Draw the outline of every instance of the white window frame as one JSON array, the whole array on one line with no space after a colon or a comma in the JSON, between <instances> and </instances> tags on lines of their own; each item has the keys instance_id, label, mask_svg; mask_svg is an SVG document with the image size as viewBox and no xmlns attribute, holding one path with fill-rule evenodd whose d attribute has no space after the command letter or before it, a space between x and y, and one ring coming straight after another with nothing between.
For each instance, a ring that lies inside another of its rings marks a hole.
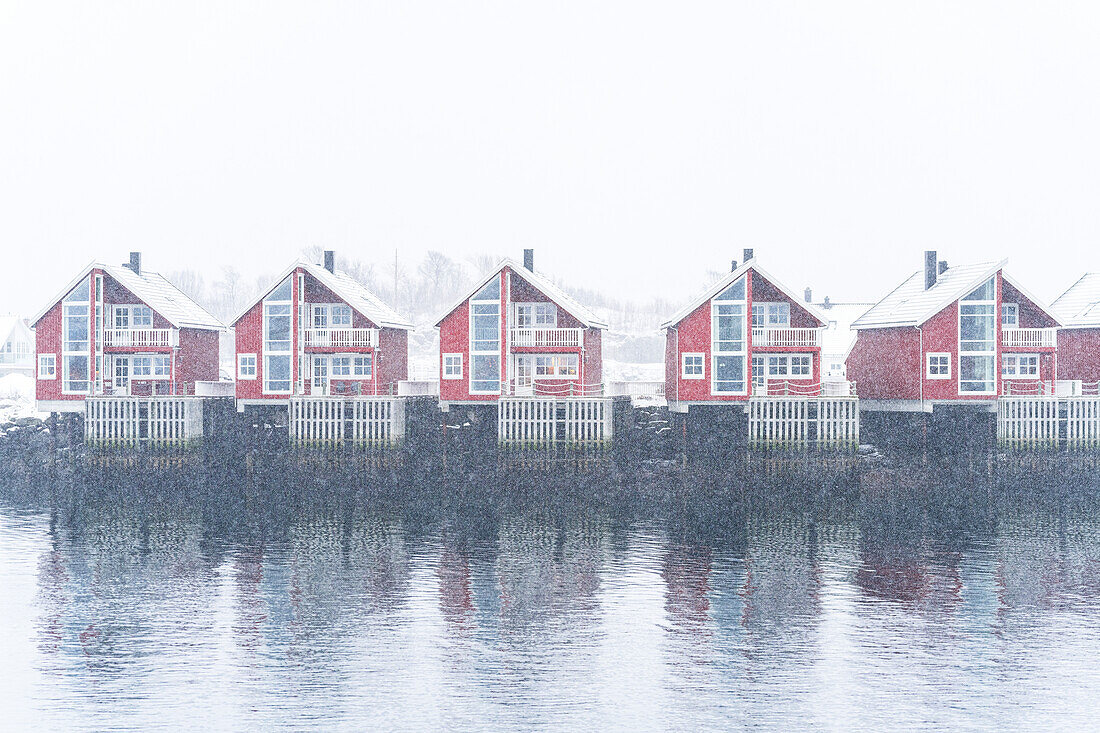
<instances>
[{"instance_id":1,"label":"white window frame","mask_svg":"<svg viewBox=\"0 0 1100 733\"><path fill-rule=\"evenodd\" d=\"M681 378L687 380L701 380L706 378L705 370L706 361L706 357L705 353L699 352L686 352L681 354ZM690 365L692 369L698 367L698 374L693 371L689 372L689 360L697 361L699 363Z\"/></svg>"},{"instance_id":2,"label":"white window frame","mask_svg":"<svg viewBox=\"0 0 1100 733\"><path fill-rule=\"evenodd\" d=\"M926 363L925 378L929 380L948 380L952 378L951 352L928 352L926 355ZM946 373L940 374L932 374L932 362L933 358L939 359L941 358L946 359Z\"/></svg>"},{"instance_id":3,"label":"white window frame","mask_svg":"<svg viewBox=\"0 0 1100 733\"><path fill-rule=\"evenodd\" d=\"M996 275L994 275L961 297L956 304L958 309L956 334L959 351L959 367L956 373L956 391L961 396L989 396L996 395L1000 375L997 354L1001 325L998 321L998 313L996 297ZM993 321L992 351L963 351L963 340L961 330L964 315L962 311L964 306L987 306L993 309ZM992 389L983 391L962 390L962 367L963 359L968 357L975 358L992 358L993 365ZM971 294L984 287L992 281L993 285L994 299L987 300L967 299Z\"/></svg>"},{"instance_id":4,"label":"white window frame","mask_svg":"<svg viewBox=\"0 0 1100 733\"><path fill-rule=\"evenodd\" d=\"M333 378L341 381L353 379L354 374L353 363L355 354L338 354L332 356L329 363L328 371L330 382ZM337 368L342 370L346 368L346 373L338 373Z\"/></svg>"},{"instance_id":5,"label":"white window frame","mask_svg":"<svg viewBox=\"0 0 1100 733\"><path fill-rule=\"evenodd\" d=\"M1001 303L1001 329L1015 329L1019 328L1019 305L1016 303ZM1005 324L1005 317L1010 311L1012 314L1012 324Z\"/></svg>"},{"instance_id":6,"label":"white window frame","mask_svg":"<svg viewBox=\"0 0 1100 733\"><path fill-rule=\"evenodd\" d=\"M358 380L373 380L373 355L370 353L351 354L351 378ZM365 369L362 363L365 360Z\"/></svg>"},{"instance_id":7,"label":"white window frame","mask_svg":"<svg viewBox=\"0 0 1100 733\"><path fill-rule=\"evenodd\" d=\"M444 353L442 356L442 378L445 380L459 380L463 378L463 355L460 353ZM457 365L457 370L454 369Z\"/></svg>"},{"instance_id":8,"label":"white window frame","mask_svg":"<svg viewBox=\"0 0 1100 733\"><path fill-rule=\"evenodd\" d=\"M37 379L42 380L56 380L57 376L57 354L53 353L38 354L38 362Z\"/></svg>"},{"instance_id":9,"label":"white window frame","mask_svg":"<svg viewBox=\"0 0 1100 733\"><path fill-rule=\"evenodd\" d=\"M765 357L764 374L766 380L776 379L788 381L805 381L813 378L813 359L812 354L798 353L791 354L781 353L764 353L759 356ZM805 360L809 370L806 374L793 374L794 359ZM754 354L754 359L758 356Z\"/></svg>"},{"instance_id":10,"label":"white window frame","mask_svg":"<svg viewBox=\"0 0 1100 733\"><path fill-rule=\"evenodd\" d=\"M237 379L241 381L250 381L257 379L257 355L254 353L241 353L237 355Z\"/></svg>"},{"instance_id":11,"label":"white window frame","mask_svg":"<svg viewBox=\"0 0 1100 733\"><path fill-rule=\"evenodd\" d=\"M1002 353L1001 364L1001 373L1002 379L1025 380L1039 380L1040 364L1039 353ZM1020 372L1021 366L1021 361L1025 360L1034 361L1034 374L1024 374Z\"/></svg>"},{"instance_id":12,"label":"white window frame","mask_svg":"<svg viewBox=\"0 0 1100 733\"><path fill-rule=\"evenodd\" d=\"M88 301L80 300L62 301L62 375L62 395L89 395L95 382L95 370L90 355L90 342L94 329L92 307ZM85 319L87 330L83 350L65 348L71 344L68 338L68 322L74 318L81 318ZM73 390L68 388L69 382L69 360L83 358L86 362L86 387L82 390ZM83 309L85 313L74 316L67 312L75 309ZM93 287L89 281L88 288ZM77 288L83 286L83 281Z\"/></svg>"},{"instance_id":13,"label":"white window frame","mask_svg":"<svg viewBox=\"0 0 1100 733\"><path fill-rule=\"evenodd\" d=\"M748 394L752 379L751 368L748 357L748 351L752 328L752 314L748 304L748 281L744 275L725 286L721 291L710 300L711 332L710 386L711 396L744 396ZM742 364L742 390L718 390L718 360L726 357L740 359ZM719 350L719 320L723 317L742 318L742 335L740 350ZM723 299L724 294L740 282L744 293L741 299L735 300ZM722 306L740 307L740 314L720 315L718 309Z\"/></svg>"},{"instance_id":14,"label":"white window frame","mask_svg":"<svg viewBox=\"0 0 1100 733\"><path fill-rule=\"evenodd\" d=\"M294 323L293 280L288 278L291 288L291 298L286 300L275 300L268 297L261 301L261 305L263 360L262 395L289 395L293 393L296 382L294 375L295 352ZM267 312L268 306L283 306L287 308L287 313L276 316L287 319L290 327L287 337L287 349L275 351L268 348L269 336L269 316ZM289 366L289 373L286 380L288 387L284 390L269 389L270 361L274 358L286 358ZM280 283L272 292L282 287L284 283Z\"/></svg>"},{"instance_id":15,"label":"white window frame","mask_svg":"<svg viewBox=\"0 0 1100 733\"><path fill-rule=\"evenodd\" d=\"M557 306L550 302L524 302L515 304L515 325L517 329L548 329L557 327Z\"/></svg>"},{"instance_id":16,"label":"white window frame","mask_svg":"<svg viewBox=\"0 0 1100 733\"><path fill-rule=\"evenodd\" d=\"M533 361L534 370L533 375L536 380L571 380L579 378L579 356L574 353L556 353L554 354L535 354ZM567 369L573 372L568 374Z\"/></svg>"},{"instance_id":17,"label":"white window frame","mask_svg":"<svg viewBox=\"0 0 1100 733\"><path fill-rule=\"evenodd\" d=\"M470 298L469 305L468 322L471 367L468 377L468 390L470 395L499 395L501 391L501 383L505 365L502 351L503 343L503 338L500 332L505 320L505 314L499 297L488 299L476 300L477 295L491 284L491 280L483 285L476 294ZM483 349L479 350L475 348L477 341L475 337L475 305L485 305L494 304L496 308L496 348L489 350ZM498 376L495 389L474 389L475 375L475 363L478 357L490 358L496 357L498 365ZM500 293L507 293L507 284L500 281L499 272L496 276Z\"/></svg>"}]
</instances>

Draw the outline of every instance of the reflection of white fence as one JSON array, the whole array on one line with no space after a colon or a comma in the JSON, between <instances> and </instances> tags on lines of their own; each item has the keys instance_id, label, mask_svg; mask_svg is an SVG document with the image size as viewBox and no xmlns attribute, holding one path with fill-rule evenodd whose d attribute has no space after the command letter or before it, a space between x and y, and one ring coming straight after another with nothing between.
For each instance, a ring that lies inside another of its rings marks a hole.
<instances>
[{"instance_id":1,"label":"reflection of white fence","mask_svg":"<svg viewBox=\"0 0 1100 733\"><path fill-rule=\"evenodd\" d=\"M762 448L804 447L813 444L823 447L856 448L859 443L859 403L856 397L754 397L749 400L749 443L751 447Z\"/></svg>"},{"instance_id":2,"label":"reflection of white fence","mask_svg":"<svg viewBox=\"0 0 1100 733\"><path fill-rule=\"evenodd\" d=\"M512 398L502 397L498 402L498 439L501 444L513 446L566 446L589 447L610 445L613 433L612 400L599 398Z\"/></svg>"},{"instance_id":3,"label":"reflection of white fence","mask_svg":"<svg viewBox=\"0 0 1100 733\"><path fill-rule=\"evenodd\" d=\"M153 447L184 447L202 439L203 432L202 400L194 398L168 397L88 397L85 401L85 443L95 448L148 446Z\"/></svg>"},{"instance_id":4,"label":"reflection of white fence","mask_svg":"<svg viewBox=\"0 0 1100 733\"><path fill-rule=\"evenodd\" d=\"M290 444L301 447L314 447L348 445L363 447L390 447L398 445L404 436L404 400L390 397L360 397L348 398L326 397L292 397L288 402L289 432Z\"/></svg>"},{"instance_id":5,"label":"reflection of white fence","mask_svg":"<svg viewBox=\"0 0 1100 733\"><path fill-rule=\"evenodd\" d=\"M1032 397L1001 397L998 401L997 433L999 444L1004 447L1015 448L1056 448L1062 446L1070 448L1100 448L1100 396L1077 396L1065 398L1040 396Z\"/></svg>"}]
</instances>

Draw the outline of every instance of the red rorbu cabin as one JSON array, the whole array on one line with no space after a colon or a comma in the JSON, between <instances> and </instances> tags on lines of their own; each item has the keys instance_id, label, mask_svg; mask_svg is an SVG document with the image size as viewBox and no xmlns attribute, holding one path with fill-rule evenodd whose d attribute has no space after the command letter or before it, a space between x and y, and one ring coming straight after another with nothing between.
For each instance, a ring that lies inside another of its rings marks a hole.
<instances>
[{"instance_id":1,"label":"red rorbu cabin","mask_svg":"<svg viewBox=\"0 0 1100 733\"><path fill-rule=\"evenodd\" d=\"M1056 374L1057 318L1022 286L1003 272L1004 262L950 267L931 251L925 253L925 269L912 275L851 325L858 335L847 361L847 375L857 383L863 410L928 410L935 404L990 402L1003 395L1038 395L1051 388Z\"/></svg>"},{"instance_id":2,"label":"red rorbu cabin","mask_svg":"<svg viewBox=\"0 0 1100 733\"><path fill-rule=\"evenodd\" d=\"M1062 320L1062 327L1058 333L1058 355L1057 374L1059 380L1081 380L1084 394L1098 394L1100 386L1100 273L1087 273L1052 303L1051 310Z\"/></svg>"},{"instance_id":3,"label":"red rorbu cabin","mask_svg":"<svg viewBox=\"0 0 1100 733\"><path fill-rule=\"evenodd\" d=\"M382 302L357 280L336 269L334 252L324 252L324 266L298 261L287 268L261 297L245 309L234 321L236 352L236 394L238 406L284 404L292 396L396 395L398 382L407 378L408 360L408 332L415 327Z\"/></svg>"},{"instance_id":4,"label":"red rorbu cabin","mask_svg":"<svg viewBox=\"0 0 1100 733\"><path fill-rule=\"evenodd\" d=\"M691 404L719 404L725 402L744 402L755 396L814 396L822 394L821 334L829 322L815 306L799 298L776 279L760 268L750 249L746 249L744 262L697 297L662 326L666 333L666 396L671 410L685 413Z\"/></svg>"},{"instance_id":5,"label":"red rorbu cabin","mask_svg":"<svg viewBox=\"0 0 1100 733\"><path fill-rule=\"evenodd\" d=\"M436 323L440 336L440 397L442 402L484 402L497 400L501 395L560 397L600 396L602 389L602 332L608 325L534 270L533 250L525 250L524 266L506 259Z\"/></svg>"},{"instance_id":6,"label":"red rorbu cabin","mask_svg":"<svg viewBox=\"0 0 1100 733\"><path fill-rule=\"evenodd\" d=\"M90 395L149 396L194 394L196 382L219 380L219 333L224 330L223 324L159 274L141 269L141 253L133 252L127 265L90 264L31 321L36 333L38 410L44 412L84 412L84 399Z\"/></svg>"}]
</instances>

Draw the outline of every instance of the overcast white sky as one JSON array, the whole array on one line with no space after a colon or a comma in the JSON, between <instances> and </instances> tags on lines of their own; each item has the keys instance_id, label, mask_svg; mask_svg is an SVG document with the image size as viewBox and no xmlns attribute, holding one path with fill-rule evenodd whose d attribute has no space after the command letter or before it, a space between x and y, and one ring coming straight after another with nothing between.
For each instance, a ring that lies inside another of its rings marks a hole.
<instances>
[{"instance_id":1,"label":"overcast white sky","mask_svg":"<svg viewBox=\"0 0 1100 733\"><path fill-rule=\"evenodd\" d=\"M952 263L1010 257L1010 269L1039 296L1050 299L1086 269L1100 270L1100 5L1093 2L601 2L426 2L71 2L0 0L0 243L10 254L0 272L0 311L33 312L87 260L123 261L130 249L142 249L152 270L235 267L247 275L274 274L305 245L318 244L369 260L391 262L396 247L410 263L432 248L455 256L536 248L538 266L554 275L625 297L689 298L746 246L754 247L763 266L799 292L807 283L837 299L877 299L920 264L922 249L933 248Z\"/></svg>"}]
</instances>

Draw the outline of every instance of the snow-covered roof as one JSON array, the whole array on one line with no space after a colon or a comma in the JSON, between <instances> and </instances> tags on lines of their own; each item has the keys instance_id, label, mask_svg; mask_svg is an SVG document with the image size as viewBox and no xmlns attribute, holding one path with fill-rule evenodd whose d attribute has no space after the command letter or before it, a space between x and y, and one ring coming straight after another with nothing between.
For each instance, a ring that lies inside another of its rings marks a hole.
<instances>
[{"instance_id":1,"label":"snow-covered roof","mask_svg":"<svg viewBox=\"0 0 1100 733\"><path fill-rule=\"evenodd\" d=\"M1089 328L1100 327L1100 273L1086 273L1051 304L1051 309L1062 321L1066 328Z\"/></svg>"},{"instance_id":2,"label":"snow-covered roof","mask_svg":"<svg viewBox=\"0 0 1100 733\"><path fill-rule=\"evenodd\" d=\"M950 267L937 276L937 282L930 288L924 289L924 271L917 271L860 317L852 325L852 329L889 328L894 327L919 326L948 306L961 298L1003 269L1008 260ZM1002 272L1003 279L1027 298L1057 323L1059 319L1043 303L1007 274Z\"/></svg>"},{"instance_id":3,"label":"snow-covered roof","mask_svg":"<svg viewBox=\"0 0 1100 733\"><path fill-rule=\"evenodd\" d=\"M0 344L3 344L10 340L17 330L25 335L28 341L33 341L33 335L26 326L21 318L11 315L0 316Z\"/></svg>"},{"instance_id":4,"label":"snow-covered roof","mask_svg":"<svg viewBox=\"0 0 1100 733\"><path fill-rule=\"evenodd\" d=\"M383 302L361 283L340 270L331 273L323 266L303 261L295 261L281 273L267 289L234 317L233 324L237 322L299 267L304 270L347 303L351 308L367 318L381 328L393 328L405 330L412 330L415 326Z\"/></svg>"},{"instance_id":5,"label":"snow-covered roof","mask_svg":"<svg viewBox=\"0 0 1100 733\"><path fill-rule=\"evenodd\" d=\"M760 275L772 285L780 290L787 298L819 321L821 326L825 326L828 322L827 318L818 307L805 301L797 296L778 280L762 269L757 263L755 257L746 261L739 267L718 280L696 296L659 327L663 330L675 326L704 303L717 295L751 269Z\"/></svg>"},{"instance_id":6,"label":"snow-covered roof","mask_svg":"<svg viewBox=\"0 0 1100 733\"><path fill-rule=\"evenodd\" d=\"M546 295L560 307L579 321L587 328L608 329L608 324L589 309L582 305L547 278L538 273L527 269L512 259L505 258L460 299L444 311L434 324L438 327L446 317L486 285L506 267L533 287Z\"/></svg>"},{"instance_id":7,"label":"snow-covered roof","mask_svg":"<svg viewBox=\"0 0 1100 733\"><path fill-rule=\"evenodd\" d=\"M100 269L177 328L193 328L205 330L223 330L224 326L219 320L158 273L143 269L138 274L125 265L109 265L93 262L86 267L31 320L35 324L94 269Z\"/></svg>"}]
</instances>

